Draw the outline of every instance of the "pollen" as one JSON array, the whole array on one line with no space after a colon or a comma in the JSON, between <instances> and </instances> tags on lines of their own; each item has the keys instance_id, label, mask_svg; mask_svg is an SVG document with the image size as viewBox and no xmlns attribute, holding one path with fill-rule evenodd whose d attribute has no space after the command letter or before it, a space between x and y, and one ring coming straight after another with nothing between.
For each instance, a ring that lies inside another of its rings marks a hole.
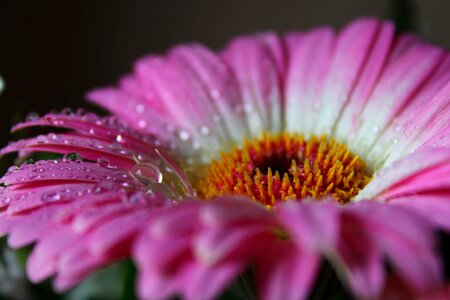
<instances>
[{"instance_id":1,"label":"pollen","mask_svg":"<svg viewBox=\"0 0 450 300\"><path fill-rule=\"evenodd\" d=\"M325 136L313 136L307 139L297 133L282 133L280 134L264 134L259 138L244 141L242 146L236 147L227 153L221 153L220 159L213 161L206 167L205 176L196 183L195 188L198 195L203 198L208 199L223 195L244 195L265 205L272 206L279 201L310 198L320 199L328 195L333 197L343 204L348 203L370 181L371 177L362 159L348 150L346 146Z\"/></svg>"}]
</instances>

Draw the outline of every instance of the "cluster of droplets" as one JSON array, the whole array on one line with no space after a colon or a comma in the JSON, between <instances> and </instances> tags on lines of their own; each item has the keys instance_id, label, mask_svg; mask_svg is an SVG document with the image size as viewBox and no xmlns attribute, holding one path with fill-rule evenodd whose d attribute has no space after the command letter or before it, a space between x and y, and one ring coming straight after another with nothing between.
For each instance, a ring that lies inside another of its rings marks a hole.
<instances>
[{"instance_id":1,"label":"cluster of droplets","mask_svg":"<svg viewBox=\"0 0 450 300\"><path fill-rule=\"evenodd\" d=\"M42 201L49 202L83 196L87 194L99 194L108 191L135 190L139 190L140 184L129 172L117 169L112 166L107 159L99 159L96 163L83 161L83 159L78 153L67 153L62 159L54 160L41 160L34 163L24 163L19 166L13 166L9 168L7 172L0 180L3 186L0 192L0 203L7 204L12 200L19 200L36 194L39 189L33 189L25 188L22 193L20 189L9 189L9 186L24 185L34 184L51 180L62 180L60 184L55 184L55 188L40 195ZM66 182L79 184L63 184Z\"/></svg>"},{"instance_id":2,"label":"cluster of droplets","mask_svg":"<svg viewBox=\"0 0 450 300\"><path fill-rule=\"evenodd\" d=\"M67 148L93 149L105 154L96 158L93 153L85 153L86 159L82 158L78 153L69 153L57 160L31 162L25 163L17 167L11 167L1 180L6 187L2 187L3 201L8 203L12 194L27 197L22 193L12 193L8 185L20 185L49 180L76 181L93 183L88 188L67 185L55 190L50 190L41 195L41 200L45 202L57 201L87 194L104 192L113 190L129 198L129 203L141 203L149 197L176 199L195 196L195 192L181 169L166 154L162 155L155 147L153 151L147 151L149 145L159 146L160 142L147 135L143 135L131 130L115 117L100 117L92 113L88 113L81 109L76 111L65 109L59 113L52 113L40 116L36 113L31 113L26 117L26 122L16 125L15 130L31 126L45 125L75 129L82 134L53 133L43 134L31 139L14 142L4 149L3 153L26 149L52 149L56 146L63 145ZM128 171L118 170L108 157L110 153L119 154L134 159L136 164ZM187 131L179 131L178 138L184 142L192 142L193 148L200 148L200 143L193 141L191 133ZM210 129L206 126L201 126L198 131L201 135L206 136L210 134ZM136 149L145 149L145 155L137 154ZM137 110L142 112L146 109L140 106ZM98 138L107 136L109 141ZM63 184L54 184L56 188Z\"/></svg>"},{"instance_id":3,"label":"cluster of droplets","mask_svg":"<svg viewBox=\"0 0 450 300\"><path fill-rule=\"evenodd\" d=\"M108 116L102 117L90 112L87 112L83 109L79 109L74 111L69 108L65 108L59 113L51 113L41 116L34 112L29 113L26 118L24 123L20 123L15 126L21 128L24 124L32 122L43 121L39 124L45 124L58 127L63 127L74 121L80 121L88 125L92 125L78 129L92 135L98 134L99 128L108 128L107 132L100 132L110 138L114 138L117 142L121 143L125 142L124 136L129 136L133 138L150 144L154 144L160 142L147 135L141 134L132 130L116 117L114 116Z\"/></svg>"},{"instance_id":4,"label":"cluster of droplets","mask_svg":"<svg viewBox=\"0 0 450 300\"><path fill-rule=\"evenodd\" d=\"M42 160L35 162L28 160L19 166L12 166L1 179L0 194L0 205L7 205L13 200L23 200L30 197L40 197L42 202L51 202L75 199L83 196L100 194L111 191L119 195L122 201L133 204L140 203L149 203L149 197L153 199L151 203L155 203L154 199L170 199L176 201L182 198L196 196L188 181L176 164L156 150L155 151L159 156L158 160L153 159L140 155L135 156L136 165L128 171L118 169L105 157L99 157L96 162L85 161L78 153L67 153L61 159L53 160ZM16 189L17 185L25 186L31 184L43 183L50 180L62 180L60 184L56 182L53 189L46 190L40 195L40 189ZM14 189L8 189L11 185Z\"/></svg>"},{"instance_id":5,"label":"cluster of droplets","mask_svg":"<svg viewBox=\"0 0 450 300\"><path fill-rule=\"evenodd\" d=\"M4 154L10 151L9 147L10 148L19 149L23 149L27 147L31 147L35 146L38 147L46 144L50 145L54 145L58 144L68 146L75 148L79 147L99 150L105 152L109 152L121 155L127 156L131 156L133 154L119 142L108 143L100 140L95 137L91 138L82 137L78 136L71 136L63 133L59 134L53 133L49 133L45 135L39 135L35 138L30 140L20 140L12 143L7 146L0 154ZM120 141L123 140L123 136L119 134L115 137Z\"/></svg>"}]
</instances>

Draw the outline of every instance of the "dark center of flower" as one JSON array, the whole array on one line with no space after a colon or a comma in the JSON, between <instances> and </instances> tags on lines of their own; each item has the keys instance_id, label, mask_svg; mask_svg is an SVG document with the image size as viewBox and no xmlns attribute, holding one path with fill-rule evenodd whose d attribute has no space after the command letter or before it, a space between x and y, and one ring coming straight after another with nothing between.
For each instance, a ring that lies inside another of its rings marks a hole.
<instances>
[{"instance_id":1,"label":"dark center of flower","mask_svg":"<svg viewBox=\"0 0 450 300\"><path fill-rule=\"evenodd\" d=\"M277 201L295 199L301 199L307 197L320 198L329 194L343 204L347 203L370 181L371 176L365 167L364 161L349 151L346 146L324 136L320 137L314 136L306 140L301 135L284 133L282 134L263 134L262 137L244 141L243 147L236 147L228 153L222 153L220 159L214 161L207 167L205 177L196 183L195 188L199 196L207 199L221 195L245 195L265 205L273 206Z\"/></svg>"}]
</instances>

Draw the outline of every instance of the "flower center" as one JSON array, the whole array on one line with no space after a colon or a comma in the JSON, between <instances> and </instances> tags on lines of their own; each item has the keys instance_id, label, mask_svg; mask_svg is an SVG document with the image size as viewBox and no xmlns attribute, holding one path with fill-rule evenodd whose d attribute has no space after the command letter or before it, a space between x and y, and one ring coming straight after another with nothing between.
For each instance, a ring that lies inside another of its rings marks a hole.
<instances>
[{"instance_id":1,"label":"flower center","mask_svg":"<svg viewBox=\"0 0 450 300\"><path fill-rule=\"evenodd\" d=\"M329 194L343 204L347 203L370 181L371 176L365 167L364 161L349 151L346 146L324 136L320 137L314 136L306 140L301 135L295 134L284 133L280 134L263 134L261 138L256 138L252 140L245 140L243 147L236 147L228 153L222 153L220 159L212 162L206 169L206 176L197 182L195 188L199 196L207 199L221 195L245 195L265 205L273 206L277 201L295 199L301 199L307 197L320 198Z\"/></svg>"}]
</instances>

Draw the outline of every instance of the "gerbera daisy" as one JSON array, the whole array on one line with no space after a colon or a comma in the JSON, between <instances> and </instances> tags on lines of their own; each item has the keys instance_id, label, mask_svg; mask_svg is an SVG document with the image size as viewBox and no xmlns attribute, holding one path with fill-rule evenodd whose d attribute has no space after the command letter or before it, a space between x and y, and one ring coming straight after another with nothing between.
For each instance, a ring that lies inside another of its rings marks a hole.
<instances>
[{"instance_id":1,"label":"gerbera daisy","mask_svg":"<svg viewBox=\"0 0 450 300\"><path fill-rule=\"evenodd\" d=\"M396 35L392 23L362 18L337 33L327 27L305 32L294 32L281 36L271 33L236 38L222 51L215 53L198 44L177 46L164 56L150 56L137 61L132 74L123 77L117 86L94 90L87 95L90 100L110 110L114 116L101 117L81 111L34 115L14 127L13 131L34 126L47 126L67 129L8 144L0 153L19 152L20 157L38 151L62 153L63 158L12 166L2 179L0 231L8 235L8 244L14 248L36 243L27 263L28 276L34 283L55 275L54 286L58 291L68 290L100 267L130 256L138 268L137 291L141 299L163 299L178 295L186 299L210 299L216 297L240 275L247 271L253 274L257 297L263 299L301 299L307 297L316 281L321 263L327 261L350 292L357 298L378 298L383 291L387 274L394 276L414 294L422 295L443 287L443 271L435 248L434 229L450 230L450 152L447 145L450 134L450 58L447 51L430 45L409 34Z\"/></svg>"}]
</instances>

